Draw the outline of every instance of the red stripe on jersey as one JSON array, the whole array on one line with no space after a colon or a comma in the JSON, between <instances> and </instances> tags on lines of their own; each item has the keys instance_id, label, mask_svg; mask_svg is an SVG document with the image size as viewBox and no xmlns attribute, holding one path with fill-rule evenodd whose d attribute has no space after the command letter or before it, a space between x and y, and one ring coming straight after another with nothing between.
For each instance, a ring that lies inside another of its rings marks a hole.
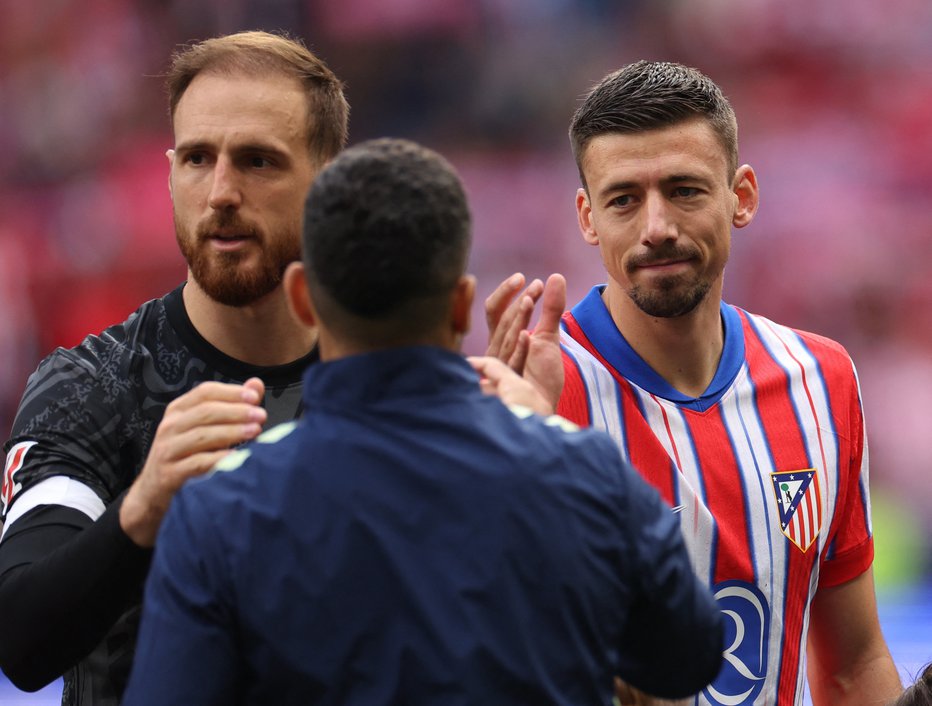
<instances>
[{"instance_id":1,"label":"red stripe on jersey","mask_svg":"<svg viewBox=\"0 0 932 706\"><path fill-rule=\"evenodd\" d=\"M612 376L616 384L621 405L625 442L631 465L652 485L657 489L663 499L671 506L676 505L675 466L642 414L630 384L595 348L569 311L561 318L570 336L595 358ZM574 379L573 385L579 386L568 390L564 389L564 395L568 396L567 411L578 416L580 406L587 410L585 388L572 357L564 350L564 370L573 369L572 375L567 380ZM557 410L561 416L564 402L562 394ZM638 443L632 445L627 442L632 438L637 439ZM576 397L577 393L582 399L581 404ZM577 421L572 417L566 417L572 421Z\"/></svg>"},{"instance_id":2,"label":"red stripe on jersey","mask_svg":"<svg viewBox=\"0 0 932 706\"><path fill-rule=\"evenodd\" d=\"M682 464L676 442L671 429L668 415L665 408L657 399L655 395L651 394L651 398L657 403L663 419L665 431L666 431L670 445L673 450L675 463L678 468L682 468Z\"/></svg>"},{"instance_id":3,"label":"red stripe on jersey","mask_svg":"<svg viewBox=\"0 0 932 706\"><path fill-rule=\"evenodd\" d=\"M806 648L806 642L803 637L804 622L803 618L809 602L809 584L816 551L811 551L804 554L792 543L786 542L787 564L786 589L784 593L784 632L778 684L778 704L791 704L796 693L801 660Z\"/></svg>"},{"instance_id":4,"label":"red stripe on jersey","mask_svg":"<svg viewBox=\"0 0 932 706\"><path fill-rule=\"evenodd\" d=\"M786 373L769 354L749 322L745 312L740 311L745 332L746 356L749 374L756 390L757 408L766 439L774 464L774 468L779 471L809 468L813 466L807 454L802 433L798 425L789 390L789 380Z\"/></svg>"},{"instance_id":5,"label":"red stripe on jersey","mask_svg":"<svg viewBox=\"0 0 932 706\"><path fill-rule=\"evenodd\" d=\"M819 417L816 407L814 403L806 374L805 366L800 362L787 345L783 343L785 351L798 367L801 375L802 384L808 401L813 419L817 421L817 427L820 431L828 428ZM821 468L826 470L827 466L824 445L822 439L822 435L820 432L817 436L819 441Z\"/></svg>"},{"instance_id":6,"label":"red stripe on jersey","mask_svg":"<svg viewBox=\"0 0 932 706\"><path fill-rule=\"evenodd\" d=\"M806 511L807 509L806 519L808 523L808 531L806 535L806 546L816 533L817 523L816 525L817 514L813 506L815 503L807 501L806 504ZM818 494L816 491L818 486L811 491L815 493L815 498L818 499ZM817 476L813 478L813 483L817 483Z\"/></svg>"},{"instance_id":7,"label":"red stripe on jersey","mask_svg":"<svg viewBox=\"0 0 932 706\"><path fill-rule=\"evenodd\" d=\"M713 583L736 579L756 583L747 527L747 502L745 492L734 492L744 485L725 424L720 405L716 405L705 412L684 409L685 419L694 444L697 457L704 460L701 471L705 495L705 503L715 521L717 538Z\"/></svg>"},{"instance_id":8,"label":"red stripe on jersey","mask_svg":"<svg viewBox=\"0 0 932 706\"><path fill-rule=\"evenodd\" d=\"M815 502L817 526L821 528L823 516L821 492L821 483L817 483L814 490L815 496ZM814 481L819 479L815 478Z\"/></svg>"},{"instance_id":9,"label":"red stripe on jersey","mask_svg":"<svg viewBox=\"0 0 932 706\"><path fill-rule=\"evenodd\" d=\"M35 444L28 442L14 446L11 457L8 459L2 481L2 498L4 506L8 506L13 497L14 487L14 474L22 467L23 459L27 450Z\"/></svg>"},{"instance_id":10,"label":"red stripe on jersey","mask_svg":"<svg viewBox=\"0 0 932 706\"><path fill-rule=\"evenodd\" d=\"M587 427L591 424L588 401L584 382L581 374L574 360L564 352L562 357L564 372L564 386L557 404L556 413L582 427Z\"/></svg>"},{"instance_id":11,"label":"red stripe on jersey","mask_svg":"<svg viewBox=\"0 0 932 706\"><path fill-rule=\"evenodd\" d=\"M790 394L790 383L787 373L771 356L748 321L746 312L741 313L745 334L747 363L750 377L755 386L758 412L775 468L780 471L809 468L815 466L809 458ZM802 640L803 618L808 602L810 578L816 552L803 553L793 544L788 541L785 547L787 562L784 596L784 635L778 689L778 703L790 703L796 690L801 654L805 647Z\"/></svg>"},{"instance_id":12,"label":"red stripe on jersey","mask_svg":"<svg viewBox=\"0 0 932 706\"><path fill-rule=\"evenodd\" d=\"M843 347L833 341L814 334L795 331L805 342L820 366L832 410L837 418L834 422L838 447L838 462L841 475L839 479L833 520L823 554L820 572L820 586L831 586L853 579L868 569L874 555L868 522L867 500L863 495L860 483L860 471L863 455L863 415L859 394L853 378L851 361ZM832 560L838 556L837 563Z\"/></svg>"},{"instance_id":13,"label":"red stripe on jersey","mask_svg":"<svg viewBox=\"0 0 932 706\"><path fill-rule=\"evenodd\" d=\"M662 417L667 438L669 445L673 452L675 468L682 469L682 464L678 445L670 424L669 416L665 407L658 399L656 395L650 393L650 397L657 405ZM693 514L693 523L692 532L698 532L698 525L700 514L700 499L697 493L693 498L692 506ZM672 506L675 502L672 495L668 501Z\"/></svg>"}]
</instances>

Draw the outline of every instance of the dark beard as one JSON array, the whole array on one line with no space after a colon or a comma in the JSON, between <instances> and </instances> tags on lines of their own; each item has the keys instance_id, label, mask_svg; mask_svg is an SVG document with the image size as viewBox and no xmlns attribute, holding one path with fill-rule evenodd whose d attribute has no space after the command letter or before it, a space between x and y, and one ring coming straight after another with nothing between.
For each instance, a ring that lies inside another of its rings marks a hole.
<instances>
[{"instance_id":1,"label":"dark beard","mask_svg":"<svg viewBox=\"0 0 932 706\"><path fill-rule=\"evenodd\" d=\"M643 312L651 316L659 318L672 318L685 315L693 311L706 296L710 289L710 283L697 281L684 289L677 291L676 284L663 282L660 290L646 291L637 286L628 290L628 295Z\"/></svg>"},{"instance_id":2,"label":"dark beard","mask_svg":"<svg viewBox=\"0 0 932 706\"><path fill-rule=\"evenodd\" d=\"M685 315L693 311L708 294L711 284L697 277L689 283L683 275L674 275L660 280L656 289L646 290L636 285L627 291L629 298L645 313L656 318L672 318ZM651 254L632 259L627 266L629 272L641 267L666 260L686 260L698 256L694 250L677 248L673 245L659 248Z\"/></svg>"},{"instance_id":3,"label":"dark beard","mask_svg":"<svg viewBox=\"0 0 932 706\"><path fill-rule=\"evenodd\" d=\"M199 225L194 238L175 219L176 237L181 251L187 262L193 278L210 298L222 304L234 307L241 307L251 304L272 292L281 284L285 270L290 263L301 258L299 233L278 233L266 239L259 229L241 220L236 214L216 216ZM243 237L254 239L262 249L257 266L247 268L242 263L249 255L240 251L228 252L213 252L208 242L211 233L219 229L232 231Z\"/></svg>"}]
</instances>

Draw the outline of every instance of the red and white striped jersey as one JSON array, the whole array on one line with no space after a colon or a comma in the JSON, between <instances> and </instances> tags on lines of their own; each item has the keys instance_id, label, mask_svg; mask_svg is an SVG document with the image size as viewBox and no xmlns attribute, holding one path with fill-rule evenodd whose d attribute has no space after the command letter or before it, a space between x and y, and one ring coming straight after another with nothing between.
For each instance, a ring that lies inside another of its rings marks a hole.
<instances>
[{"instance_id":1,"label":"red and white striped jersey","mask_svg":"<svg viewBox=\"0 0 932 706\"><path fill-rule=\"evenodd\" d=\"M606 430L616 439L624 455L681 516L681 525L696 572L706 578L728 620L724 668L715 682L686 704L794 706L802 703L805 677L805 651L810 605L817 588L849 581L868 569L873 557L869 506L867 448L857 377L851 360L842 346L823 337L791 329L724 303L720 306L725 329L725 345L717 373L703 396L693 399L676 391L641 359L620 334L602 300L599 286L563 317L561 337L566 380L557 412L574 422Z\"/></svg>"}]
</instances>

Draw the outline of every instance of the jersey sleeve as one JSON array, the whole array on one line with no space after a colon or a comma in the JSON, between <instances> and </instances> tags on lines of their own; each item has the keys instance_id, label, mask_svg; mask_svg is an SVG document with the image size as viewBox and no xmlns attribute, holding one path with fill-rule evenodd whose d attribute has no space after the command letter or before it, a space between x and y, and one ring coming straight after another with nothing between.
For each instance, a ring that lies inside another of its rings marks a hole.
<instances>
[{"instance_id":1,"label":"jersey sleeve","mask_svg":"<svg viewBox=\"0 0 932 706\"><path fill-rule=\"evenodd\" d=\"M4 611L0 627L0 667L19 688L33 690L48 684L85 655L104 637L125 610L139 601L140 587L147 571L151 552L134 545L119 527L120 496L96 522L78 510L55 505L37 507L11 525L0 546L0 604Z\"/></svg>"},{"instance_id":2,"label":"jersey sleeve","mask_svg":"<svg viewBox=\"0 0 932 706\"><path fill-rule=\"evenodd\" d=\"M658 492L621 458L613 442L608 438L613 462L620 467L623 490L620 531L630 549L628 566L624 568L634 588L634 598L620 650L619 676L626 682L647 693L666 698L681 698L695 694L712 681L721 666L724 634L722 615L706 585L694 574L682 536L677 516L662 500Z\"/></svg>"},{"instance_id":3,"label":"jersey sleeve","mask_svg":"<svg viewBox=\"0 0 932 706\"><path fill-rule=\"evenodd\" d=\"M839 480L838 496L830 536L820 569L820 586L826 587L840 584L855 578L869 568L873 559L873 545L870 515L869 474L869 457L862 405L856 371L846 355L847 366L843 369L846 374L827 378L827 384L833 405L846 403L848 418L848 429L844 439L847 443L848 452L840 464L842 475Z\"/></svg>"},{"instance_id":4,"label":"jersey sleeve","mask_svg":"<svg viewBox=\"0 0 932 706\"><path fill-rule=\"evenodd\" d=\"M63 475L74 478L93 490L105 504L112 502L135 475L140 454L134 452L151 437L150 425L138 407L133 389L139 384L133 353L116 343L108 345L96 337L94 345L87 341L76 349L59 349L44 360L29 379L12 428L11 437L4 447L7 454L2 490L3 518L22 492L50 477Z\"/></svg>"},{"instance_id":5,"label":"jersey sleeve","mask_svg":"<svg viewBox=\"0 0 932 706\"><path fill-rule=\"evenodd\" d=\"M127 706L147 705L162 706L195 704L220 706L239 702L236 682L237 656L234 635L234 617L228 571L219 532L213 530L210 508L187 485L175 497L162 525L145 591L145 600L133 668L123 702Z\"/></svg>"}]
</instances>

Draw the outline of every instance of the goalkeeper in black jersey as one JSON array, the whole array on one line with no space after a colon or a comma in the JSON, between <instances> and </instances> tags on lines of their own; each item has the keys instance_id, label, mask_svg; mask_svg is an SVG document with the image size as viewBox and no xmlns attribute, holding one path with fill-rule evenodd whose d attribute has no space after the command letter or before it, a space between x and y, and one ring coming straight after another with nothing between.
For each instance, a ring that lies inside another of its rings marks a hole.
<instances>
[{"instance_id":1,"label":"goalkeeper in black jersey","mask_svg":"<svg viewBox=\"0 0 932 706\"><path fill-rule=\"evenodd\" d=\"M231 448L256 436L261 429L299 415L301 373L315 357L314 335L292 319L280 284L285 267L300 256L301 216L305 195L317 173L346 143L348 111L341 84L327 67L298 41L265 32L246 32L208 40L182 49L173 59L167 80L175 145L167 152L177 241L188 264L188 280L172 292L144 304L126 320L68 350L58 349L45 359L30 378L5 449L7 457L2 486L3 534L0 544L0 602L5 612L0 627L0 667L20 689L35 690L64 674L63 705L118 705L132 664L142 586L159 525L175 491L189 478L204 473Z\"/></svg>"}]
</instances>

